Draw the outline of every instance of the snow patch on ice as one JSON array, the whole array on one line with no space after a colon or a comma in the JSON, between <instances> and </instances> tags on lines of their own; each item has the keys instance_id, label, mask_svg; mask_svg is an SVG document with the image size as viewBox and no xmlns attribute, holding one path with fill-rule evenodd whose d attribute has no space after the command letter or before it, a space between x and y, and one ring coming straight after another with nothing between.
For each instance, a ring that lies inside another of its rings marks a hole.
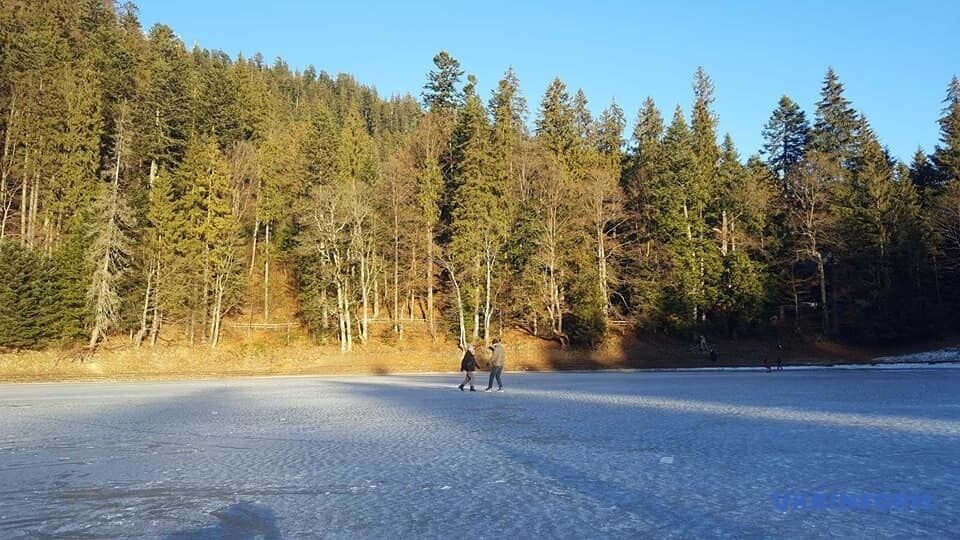
<instances>
[{"instance_id":1,"label":"snow patch on ice","mask_svg":"<svg viewBox=\"0 0 960 540\"><path fill-rule=\"evenodd\" d=\"M960 348L948 348L938 350L913 353L901 355L887 356L873 358L873 362L884 363L960 363Z\"/></svg>"}]
</instances>

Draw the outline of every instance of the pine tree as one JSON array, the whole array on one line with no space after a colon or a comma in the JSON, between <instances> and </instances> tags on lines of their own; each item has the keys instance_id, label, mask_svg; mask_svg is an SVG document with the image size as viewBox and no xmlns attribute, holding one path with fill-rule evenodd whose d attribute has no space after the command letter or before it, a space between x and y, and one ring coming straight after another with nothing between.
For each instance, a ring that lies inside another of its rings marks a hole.
<instances>
[{"instance_id":1,"label":"pine tree","mask_svg":"<svg viewBox=\"0 0 960 540\"><path fill-rule=\"evenodd\" d=\"M939 174L943 182L951 182L960 179L960 79L955 75L948 86L947 94L944 100L945 105L941 116L938 122L940 126L940 141L933 155L933 160L936 165Z\"/></svg>"},{"instance_id":2,"label":"pine tree","mask_svg":"<svg viewBox=\"0 0 960 540\"><path fill-rule=\"evenodd\" d=\"M88 304L92 312L93 327L91 331L88 347L92 349L105 334L118 321L121 298L118 290L120 281L127 269L131 252L129 234L135 223L134 218L119 187L119 162L116 175L110 185L102 188L103 193L96 206L96 214L102 218L97 226L89 253L89 265L93 270L87 295Z\"/></svg>"},{"instance_id":3,"label":"pine tree","mask_svg":"<svg viewBox=\"0 0 960 540\"><path fill-rule=\"evenodd\" d=\"M694 325L698 322L703 302L700 258L703 254L700 248L702 243L696 234L699 228L699 217L694 206L696 202L697 163L691 132L684 118L682 109L678 106L675 110L672 121L663 138L660 167L652 182L651 195L654 211L652 222L659 242L664 252L669 270L659 308L664 324L671 327L685 327Z\"/></svg>"},{"instance_id":4,"label":"pine tree","mask_svg":"<svg viewBox=\"0 0 960 540\"><path fill-rule=\"evenodd\" d=\"M499 197L503 194L497 189L496 178L490 174L493 169L490 145L491 135L485 108L477 95L469 92L464 108L459 115L458 123L453 135L455 152L453 207L452 213L450 251L447 264L449 269L453 268L458 279L462 297L458 303L459 319L465 319L464 314L468 309L474 313L472 327L474 340L479 337L482 306L482 285L487 272L492 270L493 259L499 251L499 247L506 232L505 216L501 215ZM489 331L485 331L486 341L489 341ZM461 329L461 334L466 335L465 329Z\"/></svg>"},{"instance_id":5,"label":"pine tree","mask_svg":"<svg viewBox=\"0 0 960 540\"><path fill-rule=\"evenodd\" d=\"M432 59L436 69L428 73L428 81L424 88L422 96L425 107L432 112L440 114L448 114L454 111L462 102L463 97L457 87L464 72L460 67L460 62L445 51L441 51Z\"/></svg>"},{"instance_id":6,"label":"pine tree","mask_svg":"<svg viewBox=\"0 0 960 540\"><path fill-rule=\"evenodd\" d=\"M536 134L544 147L560 160L566 160L575 143L577 133L575 113L566 86L559 78L555 78L549 86L541 102L539 115L535 122Z\"/></svg>"},{"instance_id":7,"label":"pine tree","mask_svg":"<svg viewBox=\"0 0 960 540\"><path fill-rule=\"evenodd\" d=\"M936 169L932 161L923 150L919 146L917 150L914 154L909 171L909 179L922 195L928 190L940 186L940 184Z\"/></svg>"},{"instance_id":8,"label":"pine tree","mask_svg":"<svg viewBox=\"0 0 960 540\"><path fill-rule=\"evenodd\" d=\"M777 109L775 109L763 130L764 143L763 152L767 157L767 163L778 175L782 179L796 168L802 159L810 138L810 128L803 110L785 94L780 99Z\"/></svg>"},{"instance_id":9,"label":"pine tree","mask_svg":"<svg viewBox=\"0 0 960 540\"><path fill-rule=\"evenodd\" d=\"M831 156L840 166L847 166L853 157L854 151L854 138L858 123L857 115L844 94L844 87L837 75L832 68L828 68L821 91L821 99L817 103L814 126L811 135L811 146L823 155Z\"/></svg>"},{"instance_id":10,"label":"pine tree","mask_svg":"<svg viewBox=\"0 0 960 540\"><path fill-rule=\"evenodd\" d=\"M175 176L175 190L182 194L177 200L176 211L181 217L183 226L174 242L177 265L175 271L176 281L167 288L180 296L177 300L179 315L187 322L192 342L198 334L213 348L218 344L223 314L234 304L240 258L238 246L240 232L231 200L232 194L228 166L218 148L215 140L210 137L195 137L189 143L185 157Z\"/></svg>"},{"instance_id":11,"label":"pine tree","mask_svg":"<svg viewBox=\"0 0 960 540\"><path fill-rule=\"evenodd\" d=\"M579 88L574 96L572 104L574 123L574 130L577 141L586 146L593 146L595 143L595 133L593 127L594 122L588 106L589 102L583 90Z\"/></svg>"},{"instance_id":12,"label":"pine tree","mask_svg":"<svg viewBox=\"0 0 960 540\"><path fill-rule=\"evenodd\" d=\"M58 305L50 300L57 298L56 291L48 289L52 277L48 263L38 256L35 251L21 247L11 242L1 242L0 247L0 349L13 349L34 348L57 336L58 328L52 324L58 317Z\"/></svg>"},{"instance_id":13,"label":"pine tree","mask_svg":"<svg viewBox=\"0 0 960 540\"><path fill-rule=\"evenodd\" d=\"M600 116L593 129L596 147L587 153L587 173L583 181L583 189L589 211L588 226L586 230L587 241L594 246L595 260L596 286L592 287L596 292L596 301L589 303L590 307L597 306L596 312L579 313L578 318L586 322L593 331L586 337L586 341L596 344L603 338L610 309L612 290L618 280L610 260L620 254L616 243L624 222L622 192L618 183L622 166L623 131L625 124L623 112L614 101ZM577 273L582 276L595 273ZM585 291L588 299L593 296ZM593 322L596 317L601 320Z\"/></svg>"},{"instance_id":14,"label":"pine tree","mask_svg":"<svg viewBox=\"0 0 960 540\"><path fill-rule=\"evenodd\" d=\"M705 321L706 314L703 308L717 297L722 269L721 259L713 245L719 243L722 251L723 239L729 236L726 209L720 206L720 188L718 174L720 150L717 144L717 118L711 107L714 101L714 86L708 75L700 66L695 73L693 86L694 96L691 124L691 141L695 159L693 182L690 187L689 197L690 215L688 222L692 229L694 242L698 244L694 249L699 276L697 289L701 304L697 309L700 321ZM711 229L721 229L720 242L712 242L708 236Z\"/></svg>"},{"instance_id":15,"label":"pine tree","mask_svg":"<svg viewBox=\"0 0 960 540\"><path fill-rule=\"evenodd\" d=\"M893 285L890 258L894 233L897 227L898 204L891 163L883 148L869 130L864 129L865 135L860 154L860 163L852 182L838 185L837 210L840 220L840 233L836 235L843 248L844 258L839 262L843 267L833 273L847 278L834 283L834 289L845 307L845 323L872 337L879 337L881 330L874 321L888 318L891 307L888 303ZM869 306L868 310L859 310L858 306ZM846 266L855 265L855 269Z\"/></svg>"},{"instance_id":16,"label":"pine tree","mask_svg":"<svg viewBox=\"0 0 960 540\"><path fill-rule=\"evenodd\" d=\"M523 229L527 217L520 215L526 191L521 163L523 149L520 145L526 134L524 119L526 112L526 102L520 91L519 82L513 70L509 68L492 93L488 108L492 117L490 137L490 165L491 171L490 186L492 194L489 207L485 210L491 225L483 240L484 283L483 330L485 343L490 341L493 312L497 310L503 323L505 308L498 299L498 294L509 282L509 277L504 275L507 268L507 254L512 248L507 244L512 240L510 232Z\"/></svg>"},{"instance_id":17,"label":"pine tree","mask_svg":"<svg viewBox=\"0 0 960 540\"><path fill-rule=\"evenodd\" d=\"M624 187L628 200L628 205L634 212L638 212L645 206L643 202L648 183L659 167L657 160L661 152L660 145L664 130L663 119L652 98L648 97L645 101L638 113L632 136L632 148L625 162L624 181Z\"/></svg>"},{"instance_id":18,"label":"pine tree","mask_svg":"<svg viewBox=\"0 0 960 540\"><path fill-rule=\"evenodd\" d=\"M608 108L604 110L600 117L597 121L595 130L597 149L601 154L608 156L617 161L620 160L624 143L623 138L623 133L626 123L623 110L614 100Z\"/></svg>"},{"instance_id":19,"label":"pine tree","mask_svg":"<svg viewBox=\"0 0 960 540\"><path fill-rule=\"evenodd\" d=\"M142 148L147 157L155 163L151 170L161 166L173 170L183 156L191 129L191 101L189 97L190 70L183 45L171 28L163 25L155 25L148 34L143 97L139 102L138 123L142 128L141 135L142 139L136 142L137 147Z\"/></svg>"}]
</instances>

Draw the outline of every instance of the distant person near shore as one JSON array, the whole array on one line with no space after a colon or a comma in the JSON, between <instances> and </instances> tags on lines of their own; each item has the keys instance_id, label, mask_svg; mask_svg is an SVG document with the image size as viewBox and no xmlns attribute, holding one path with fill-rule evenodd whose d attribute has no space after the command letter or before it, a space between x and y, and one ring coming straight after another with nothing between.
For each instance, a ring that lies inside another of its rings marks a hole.
<instances>
[{"instance_id":1,"label":"distant person near shore","mask_svg":"<svg viewBox=\"0 0 960 540\"><path fill-rule=\"evenodd\" d=\"M777 348L777 354L776 363L777 371L783 371L783 358L782 360L783 352L783 345L778 343Z\"/></svg>"},{"instance_id":2,"label":"distant person near shore","mask_svg":"<svg viewBox=\"0 0 960 540\"><path fill-rule=\"evenodd\" d=\"M463 381L458 387L460 391L464 391L465 385L469 384L471 393L476 391L474 384L474 374L477 368L477 361L474 352L474 347L470 344L466 350L461 362L461 371L465 372L465 377Z\"/></svg>"},{"instance_id":3,"label":"distant person near shore","mask_svg":"<svg viewBox=\"0 0 960 540\"><path fill-rule=\"evenodd\" d=\"M491 359L491 363L488 386L485 390L487 392L491 391L495 378L498 385L497 392L503 392L503 387L501 377L505 361L505 351L502 343L499 338L495 338L492 345L488 348L492 351Z\"/></svg>"}]
</instances>

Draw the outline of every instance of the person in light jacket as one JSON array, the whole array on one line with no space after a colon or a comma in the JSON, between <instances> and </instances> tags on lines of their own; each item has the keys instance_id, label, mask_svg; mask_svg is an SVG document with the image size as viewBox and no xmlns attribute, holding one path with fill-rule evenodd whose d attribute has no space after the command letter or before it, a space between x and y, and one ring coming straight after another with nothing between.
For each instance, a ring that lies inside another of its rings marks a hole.
<instances>
[{"instance_id":1,"label":"person in light jacket","mask_svg":"<svg viewBox=\"0 0 960 540\"><path fill-rule=\"evenodd\" d=\"M492 390L493 383L495 378L498 385L497 392L503 392L503 387L501 377L505 361L505 352L503 344L499 338L495 338L492 345L488 348L492 351L490 362L491 364L488 387L484 390L488 392Z\"/></svg>"}]
</instances>

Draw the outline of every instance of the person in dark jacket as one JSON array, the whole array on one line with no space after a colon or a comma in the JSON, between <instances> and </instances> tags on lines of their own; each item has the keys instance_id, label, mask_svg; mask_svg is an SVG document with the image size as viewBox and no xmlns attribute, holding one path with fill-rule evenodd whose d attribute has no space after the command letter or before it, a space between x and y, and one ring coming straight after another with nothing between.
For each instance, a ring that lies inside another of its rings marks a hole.
<instances>
[{"instance_id":1,"label":"person in dark jacket","mask_svg":"<svg viewBox=\"0 0 960 540\"><path fill-rule=\"evenodd\" d=\"M474 377L474 373L477 368L477 361L474 352L474 347L469 344L461 362L461 370L466 373L464 381L457 387L463 392L465 385L469 384L471 393L476 391L473 383Z\"/></svg>"}]
</instances>

